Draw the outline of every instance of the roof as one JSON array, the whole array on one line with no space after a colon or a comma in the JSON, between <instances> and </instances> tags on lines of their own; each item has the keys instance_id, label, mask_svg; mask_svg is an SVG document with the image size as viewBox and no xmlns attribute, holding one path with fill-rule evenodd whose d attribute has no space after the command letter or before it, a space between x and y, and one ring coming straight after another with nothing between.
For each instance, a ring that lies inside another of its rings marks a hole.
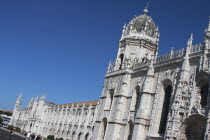
<instances>
[{"instance_id":1,"label":"roof","mask_svg":"<svg viewBox=\"0 0 210 140\"><path fill-rule=\"evenodd\" d=\"M6 113L11 113L12 115L13 111L1 110L2 111Z\"/></svg>"},{"instance_id":2,"label":"roof","mask_svg":"<svg viewBox=\"0 0 210 140\"><path fill-rule=\"evenodd\" d=\"M74 107L79 106L79 107L84 105L87 106L91 106L89 105L96 106L98 104L99 100L97 100L95 101L80 102L74 103L65 104L57 105L56 108L59 108L63 106L63 107L67 107L68 104L68 107L72 107L73 106Z\"/></svg>"}]
</instances>

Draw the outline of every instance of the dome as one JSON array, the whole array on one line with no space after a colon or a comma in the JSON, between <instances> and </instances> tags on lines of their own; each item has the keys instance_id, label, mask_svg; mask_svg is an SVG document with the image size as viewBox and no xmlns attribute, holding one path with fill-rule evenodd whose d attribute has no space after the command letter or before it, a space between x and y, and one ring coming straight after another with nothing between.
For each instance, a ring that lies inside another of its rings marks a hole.
<instances>
[{"instance_id":1,"label":"dome","mask_svg":"<svg viewBox=\"0 0 210 140\"><path fill-rule=\"evenodd\" d=\"M139 33L145 30L146 34L152 37L153 37L155 36L156 28L154 23L152 19L150 18L152 17L150 17L145 14L143 15L141 15L137 17L133 20L133 29L137 31Z\"/></svg>"},{"instance_id":2,"label":"dome","mask_svg":"<svg viewBox=\"0 0 210 140\"><path fill-rule=\"evenodd\" d=\"M124 27L123 35L124 37L128 36L130 37L134 36L132 37L137 37L143 35L145 35L149 37L150 38L156 38L158 35L158 29L157 29L155 24L152 19L152 18L147 15L148 11L149 10L145 9L142 11L145 13L136 17L132 20L131 21L128 25Z\"/></svg>"}]
</instances>

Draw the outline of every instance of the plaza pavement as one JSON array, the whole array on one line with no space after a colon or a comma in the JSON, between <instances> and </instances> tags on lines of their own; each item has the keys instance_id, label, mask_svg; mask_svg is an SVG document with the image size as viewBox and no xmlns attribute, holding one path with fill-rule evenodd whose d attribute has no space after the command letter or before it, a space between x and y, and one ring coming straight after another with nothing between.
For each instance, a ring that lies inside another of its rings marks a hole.
<instances>
[{"instance_id":1,"label":"plaza pavement","mask_svg":"<svg viewBox=\"0 0 210 140\"><path fill-rule=\"evenodd\" d=\"M9 132L7 130L0 128L0 140L8 140L9 138ZM17 135L19 134L14 134L11 139L12 140L25 140L25 138L23 138L20 136Z\"/></svg>"}]
</instances>

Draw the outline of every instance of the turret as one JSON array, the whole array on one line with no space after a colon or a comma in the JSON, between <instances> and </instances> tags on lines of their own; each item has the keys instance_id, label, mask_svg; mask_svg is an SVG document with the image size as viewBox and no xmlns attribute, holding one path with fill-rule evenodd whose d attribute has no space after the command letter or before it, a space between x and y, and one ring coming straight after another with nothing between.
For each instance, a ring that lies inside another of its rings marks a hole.
<instances>
[{"instance_id":1,"label":"turret","mask_svg":"<svg viewBox=\"0 0 210 140\"><path fill-rule=\"evenodd\" d=\"M205 31L204 39L203 54L200 58L200 63L199 70L206 71L208 71L208 60L207 53L208 55L208 50L210 47L210 22L209 20L209 24L206 30Z\"/></svg>"},{"instance_id":2,"label":"turret","mask_svg":"<svg viewBox=\"0 0 210 140\"><path fill-rule=\"evenodd\" d=\"M189 81L190 73L190 67L189 60L190 48L192 47L193 35L192 33L191 36L188 41L186 49L186 54L185 52L184 60L182 64L181 73L181 80L183 81L187 81L188 82Z\"/></svg>"},{"instance_id":3,"label":"turret","mask_svg":"<svg viewBox=\"0 0 210 140\"><path fill-rule=\"evenodd\" d=\"M119 42L119 48L117 56L115 63L114 62L114 68L111 68L113 65L109 65L109 68L108 72L113 71L117 71L117 70L134 68L137 63L145 63L145 64L151 60L152 56L157 55L158 49L158 44L160 35L158 29L150 16L148 16L148 12L149 12L147 8L143 9L143 14L136 16L126 25L126 23L123 27L122 34L121 38Z\"/></svg>"},{"instance_id":4,"label":"turret","mask_svg":"<svg viewBox=\"0 0 210 140\"><path fill-rule=\"evenodd\" d=\"M28 104L28 108L31 108L33 104L34 98L33 100L33 96Z\"/></svg>"},{"instance_id":5,"label":"turret","mask_svg":"<svg viewBox=\"0 0 210 140\"><path fill-rule=\"evenodd\" d=\"M152 57L152 59L149 66L147 73L146 78L144 83L143 92L149 93L153 93L152 89L154 88L152 88L155 81L154 80L154 67L153 62L154 64L154 60Z\"/></svg>"},{"instance_id":6,"label":"turret","mask_svg":"<svg viewBox=\"0 0 210 140\"><path fill-rule=\"evenodd\" d=\"M22 98L22 91L16 101L15 108L15 109L19 109L21 104Z\"/></svg>"}]
</instances>

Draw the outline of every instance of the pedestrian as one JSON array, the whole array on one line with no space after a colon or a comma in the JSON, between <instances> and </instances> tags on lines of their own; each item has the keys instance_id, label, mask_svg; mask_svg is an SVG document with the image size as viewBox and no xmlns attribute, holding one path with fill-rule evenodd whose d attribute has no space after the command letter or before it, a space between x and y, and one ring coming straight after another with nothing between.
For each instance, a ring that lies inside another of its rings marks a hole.
<instances>
[{"instance_id":1,"label":"pedestrian","mask_svg":"<svg viewBox=\"0 0 210 140\"><path fill-rule=\"evenodd\" d=\"M11 139L13 135L13 128L11 128L10 131L9 135L9 139L7 140L11 140Z\"/></svg>"},{"instance_id":2,"label":"pedestrian","mask_svg":"<svg viewBox=\"0 0 210 140\"><path fill-rule=\"evenodd\" d=\"M33 132L31 135L31 140L34 140L35 138L35 134Z\"/></svg>"},{"instance_id":3,"label":"pedestrian","mask_svg":"<svg viewBox=\"0 0 210 140\"><path fill-rule=\"evenodd\" d=\"M30 131L29 131L26 136L26 140L30 140L31 135Z\"/></svg>"},{"instance_id":4,"label":"pedestrian","mask_svg":"<svg viewBox=\"0 0 210 140\"><path fill-rule=\"evenodd\" d=\"M39 135L37 135L35 140L41 140L41 136Z\"/></svg>"}]
</instances>

